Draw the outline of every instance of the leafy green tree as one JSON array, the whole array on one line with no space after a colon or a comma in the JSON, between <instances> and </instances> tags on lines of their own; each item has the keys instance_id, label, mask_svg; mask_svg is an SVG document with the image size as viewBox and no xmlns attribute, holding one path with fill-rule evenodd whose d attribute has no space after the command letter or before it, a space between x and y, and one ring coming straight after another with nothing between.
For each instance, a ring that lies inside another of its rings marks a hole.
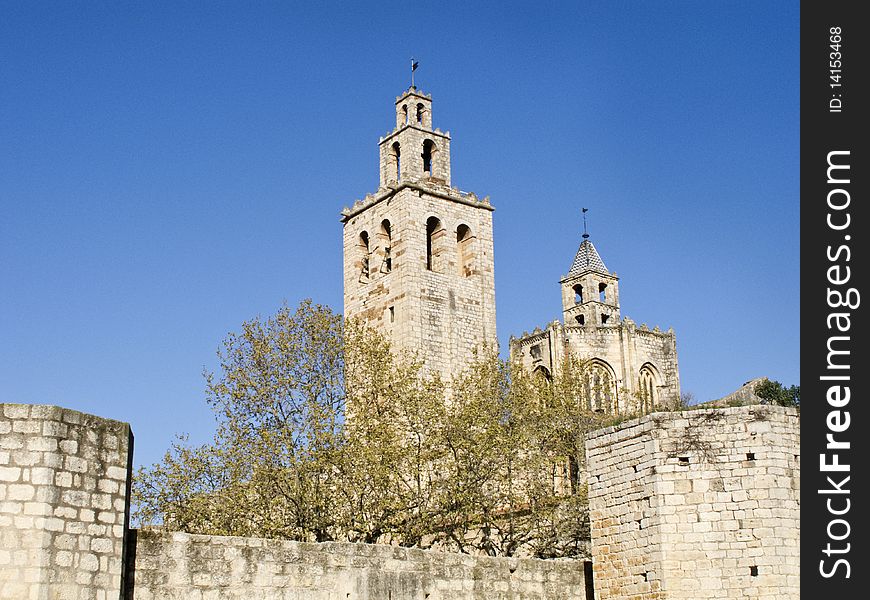
<instances>
[{"instance_id":1,"label":"leafy green tree","mask_svg":"<svg viewBox=\"0 0 870 600\"><path fill-rule=\"evenodd\" d=\"M323 541L334 538L337 472L334 466L343 449L344 381L344 349L341 317L327 308L305 300L295 312L285 306L267 320L257 318L243 324L241 332L228 335L218 353L220 372L206 373L207 399L219 422L213 443L193 449L176 443L161 463L140 470L135 479L134 498L138 507L137 517L141 523L160 522L169 528L204 533L265 536Z\"/></svg>"},{"instance_id":2,"label":"leafy green tree","mask_svg":"<svg viewBox=\"0 0 870 600\"><path fill-rule=\"evenodd\" d=\"M444 418L444 388L438 376L424 374L422 362L415 355L399 359L383 336L354 322L346 325L346 353L348 390L345 453L341 463L343 511L342 524L350 540L372 543L386 538L404 545L419 545L431 529L428 522L433 500L433 472L431 466L437 458L437 428Z\"/></svg>"},{"instance_id":3,"label":"leafy green tree","mask_svg":"<svg viewBox=\"0 0 870 600\"><path fill-rule=\"evenodd\" d=\"M781 382L765 379L757 384L754 390L755 394L762 400L762 403L783 406L800 407L800 385L793 385L786 388Z\"/></svg>"},{"instance_id":4,"label":"leafy green tree","mask_svg":"<svg viewBox=\"0 0 870 600\"><path fill-rule=\"evenodd\" d=\"M465 371L450 382L443 382L414 355L398 356L384 337L354 321L345 322L328 308L305 301L294 311L284 305L273 317L253 319L225 339L218 353L220 365L215 373L206 373L207 401L219 422L213 442L192 448L180 437L159 463L139 470L134 480L135 521L196 533L269 537L313 541L342 540L389 543L509 556L525 553L546 557L581 555L589 535L586 502L585 433L612 422L612 417L590 410L591 379L586 362L570 356L551 380L499 359L494 349L483 349Z\"/></svg>"}]
</instances>

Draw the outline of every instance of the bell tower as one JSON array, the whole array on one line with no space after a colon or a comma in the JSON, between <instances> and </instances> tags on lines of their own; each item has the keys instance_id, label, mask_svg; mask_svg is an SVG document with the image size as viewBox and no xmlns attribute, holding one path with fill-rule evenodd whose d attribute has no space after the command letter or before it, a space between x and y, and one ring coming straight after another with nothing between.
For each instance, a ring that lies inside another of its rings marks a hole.
<instances>
[{"instance_id":1,"label":"bell tower","mask_svg":"<svg viewBox=\"0 0 870 600\"><path fill-rule=\"evenodd\" d=\"M379 140L379 189L341 211L344 230L344 315L359 318L386 334L398 352L417 352L425 361L427 369L441 373L446 380L457 374L472 361L475 348L485 345L496 346L492 222L493 208L488 199L451 187L450 134L432 127L432 97L412 86L395 100L395 128Z\"/></svg>"},{"instance_id":2,"label":"bell tower","mask_svg":"<svg viewBox=\"0 0 870 600\"><path fill-rule=\"evenodd\" d=\"M566 325L606 326L619 324L620 314L618 287L618 278L615 273L610 273L607 269L591 241L588 234L584 233L583 238L568 273L560 282L562 290L563 318Z\"/></svg>"},{"instance_id":3,"label":"bell tower","mask_svg":"<svg viewBox=\"0 0 870 600\"><path fill-rule=\"evenodd\" d=\"M405 181L418 181L422 179L428 179L450 186L450 138L448 134L432 128L432 96L426 95L412 87L398 97L395 104L396 112L396 129L379 141L380 163L380 187Z\"/></svg>"}]
</instances>

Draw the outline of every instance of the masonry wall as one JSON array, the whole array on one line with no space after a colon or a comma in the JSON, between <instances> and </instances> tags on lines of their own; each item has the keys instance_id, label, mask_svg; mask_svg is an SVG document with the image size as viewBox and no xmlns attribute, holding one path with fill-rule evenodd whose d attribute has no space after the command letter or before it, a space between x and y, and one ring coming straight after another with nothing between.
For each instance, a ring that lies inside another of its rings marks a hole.
<instances>
[{"instance_id":1,"label":"masonry wall","mask_svg":"<svg viewBox=\"0 0 870 600\"><path fill-rule=\"evenodd\" d=\"M0 600L101 600L118 598L121 588L131 446L130 425L52 406L0 404Z\"/></svg>"},{"instance_id":2,"label":"masonry wall","mask_svg":"<svg viewBox=\"0 0 870 600\"><path fill-rule=\"evenodd\" d=\"M586 598L583 563L575 561L552 561L482 557L379 545L340 543L315 544L263 539L195 535L144 530L137 533L128 586L128 600L368 600L582 600Z\"/></svg>"},{"instance_id":3,"label":"masonry wall","mask_svg":"<svg viewBox=\"0 0 870 600\"><path fill-rule=\"evenodd\" d=\"M489 203L438 184L421 182L402 186L397 190L382 190L351 210L344 220L344 313L346 317L358 317L385 334L399 352L417 352L426 362L426 366L447 378L467 367L474 357L474 350L485 344L496 345L495 295L492 226L492 208ZM469 246L470 263L466 272L461 267L456 230L462 225L469 227L472 237ZM427 219L433 216L440 220L442 228L433 245L433 270L427 270ZM392 267L387 270L384 260L385 237L381 233L381 224L386 218L391 224L390 254ZM362 262L365 252L359 241L361 232L366 232L370 241L368 277L362 274Z\"/></svg>"},{"instance_id":4,"label":"masonry wall","mask_svg":"<svg viewBox=\"0 0 870 600\"><path fill-rule=\"evenodd\" d=\"M655 414L591 434L587 440L590 514L596 598L600 600L799 598L799 520L800 511L799 418L796 410L778 407L758 406Z\"/></svg>"},{"instance_id":5,"label":"masonry wall","mask_svg":"<svg viewBox=\"0 0 870 600\"><path fill-rule=\"evenodd\" d=\"M399 354L418 353L428 371L440 373L446 381L466 368L473 361L475 351L485 344L496 347L496 334L492 218L493 208L487 199L451 187L450 134L432 128L432 98L412 87L396 99L396 127L379 141L379 188L342 211L344 255L344 316L357 317L385 334ZM427 243L427 222L432 217L440 223ZM432 143L429 170L425 169L424 152ZM382 225L387 220L392 234L387 236ZM421 122L416 119L417 104L422 107ZM400 149L400 160L394 152L396 143Z\"/></svg>"},{"instance_id":6,"label":"masonry wall","mask_svg":"<svg viewBox=\"0 0 870 600\"><path fill-rule=\"evenodd\" d=\"M605 325L564 325L558 321L549 324L545 330L539 330L511 340L511 356L520 360L525 368L532 370L541 365L553 374L559 369L567 350L582 359L594 358L604 362L612 369L615 380L618 414L635 414L639 413L638 384L641 367L651 364L658 378L656 405L660 407L672 407L678 404L680 393L680 387L674 330L663 332L657 328L650 330L644 325L638 327L629 317L611 324Z\"/></svg>"}]
</instances>

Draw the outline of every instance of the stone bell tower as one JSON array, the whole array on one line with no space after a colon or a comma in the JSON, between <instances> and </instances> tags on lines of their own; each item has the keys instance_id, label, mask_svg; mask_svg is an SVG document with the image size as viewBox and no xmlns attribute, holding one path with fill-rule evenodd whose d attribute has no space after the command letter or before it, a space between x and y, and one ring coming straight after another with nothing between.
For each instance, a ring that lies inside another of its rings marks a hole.
<instances>
[{"instance_id":1,"label":"stone bell tower","mask_svg":"<svg viewBox=\"0 0 870 600\"><path fill-rule=\"evenodd\" d=\"M561 281L563 312L564 323L571 325L603 325L617 323L620 319L620 313L618 289L618 276L608 271L593 244L588 238L588 234L584 234L584 239L580 246L568 273Z\"/></svg>"},{"instance_id":2,"label":"stone bell tower","mask_svg":"<svg viewBox=\"0 0 870 600\"><path fill-rule=\"evenodd\" d=\"M484 344L496 346L492 221L493 208L487 199L451 187L450 134L432 127L432 98L412 86L395 100L395 128L379 140L379 188L342 211L344 254L344 313L347 318L356 317L385 333L399 353L417 352L429 370L439 372L446 380L458 373L472 361L474 349Z\"/></svg>"}]
</instances>

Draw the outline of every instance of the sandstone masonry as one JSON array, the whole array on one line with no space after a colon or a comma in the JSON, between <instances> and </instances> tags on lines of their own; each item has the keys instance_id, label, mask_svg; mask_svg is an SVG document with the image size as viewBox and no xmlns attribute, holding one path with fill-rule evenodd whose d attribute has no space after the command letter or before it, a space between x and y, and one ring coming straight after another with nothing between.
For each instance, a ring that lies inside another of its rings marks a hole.
<instances>
[{"instance_id":1,"label":"sandstone masonry","mask_svg":"<svg viewBox=\"0 0 870 600\"><path fill-rule=\"evenodd\" d=\"M396 99L396 128L380 140L380 174L378 190L342 211L344 255L344 316L358 318L383 332L400 352L417 352L428 368L448 378L462 370L473 358L474 350L485 344L495 347L496 339L492 217L493 208L488 201L450 186L450 135L432 127L431 98L412 87Z\"/></svg>"},{"instance_id":2,"label":"sandstone masonry","mask_svg":"<svg viewBox=\"0 0 870 600\"><path fill-rule=\"evenodd\" d=\"M119 597L123 575L123 558L128 511L128 492L132 439L130 425L52 406L0 404L0 600L102 600Z\"/></svg>"},{"instance_id":3,"label":"sandstone masonry","mask_svg":"<svg viewBox=\"0 0 870 600\"><path fill-rule=\"evenodd\" d=\"M131 437L129 425L55 407L0 404L0 600L147 600L154 599L203 600L253 599L258 600L479 600L591 600L593 570L597 600L799 598L799 424L796 410L764 406L654 414L591 434L587 442L593 569L580 561L497 558L376 545L340 543L313 544L273 540L128 530Z\"/></svg>"},{"instance_id":4,"label":"sandstone masonry","mask_svg":"<svg viewBox=\"0 0 870 600\"><path fill-rule=\"evenodd\" d=\"M800 510L799 419L796 409L765 406L746 407L654 414L591 434L587 441L590 513L596 600L748 599L799 599L799 522Z\"/></svg>"},{"instance_id":5,"label":"sandstone masonry","mask_svg":"<svg viewBox=\"0 0 870 600\"><path fill-rule=\"evenodd\" d=\"M676 406L681 396L674 329L663 332L657 326L650 330L645 324L638 326L628 317L621 318L617 275L608 270L585 233L568 273L560 281L563 309L563 322L555 321L541 329L510 339L510 353L512 358L519 361L528 369L549 377L558 372L568 353L588 362L589 402L592 410L614 414L639 414Z\"/></svg>"},{"instance_id":6,"label":"sandstone masonry","mask_svg":"<svg viewBox=\"0 0 870 600\"><path fill-rule=\"evenodd\" d=\"M143 530L138 532L135 560L128 586L128 600L483 600L580 600L586 598L583 564L575 561L552 561L483 557L389 546L345 543L308 543L250 538L206 536Z\"/></svg>"}]
</instances>

